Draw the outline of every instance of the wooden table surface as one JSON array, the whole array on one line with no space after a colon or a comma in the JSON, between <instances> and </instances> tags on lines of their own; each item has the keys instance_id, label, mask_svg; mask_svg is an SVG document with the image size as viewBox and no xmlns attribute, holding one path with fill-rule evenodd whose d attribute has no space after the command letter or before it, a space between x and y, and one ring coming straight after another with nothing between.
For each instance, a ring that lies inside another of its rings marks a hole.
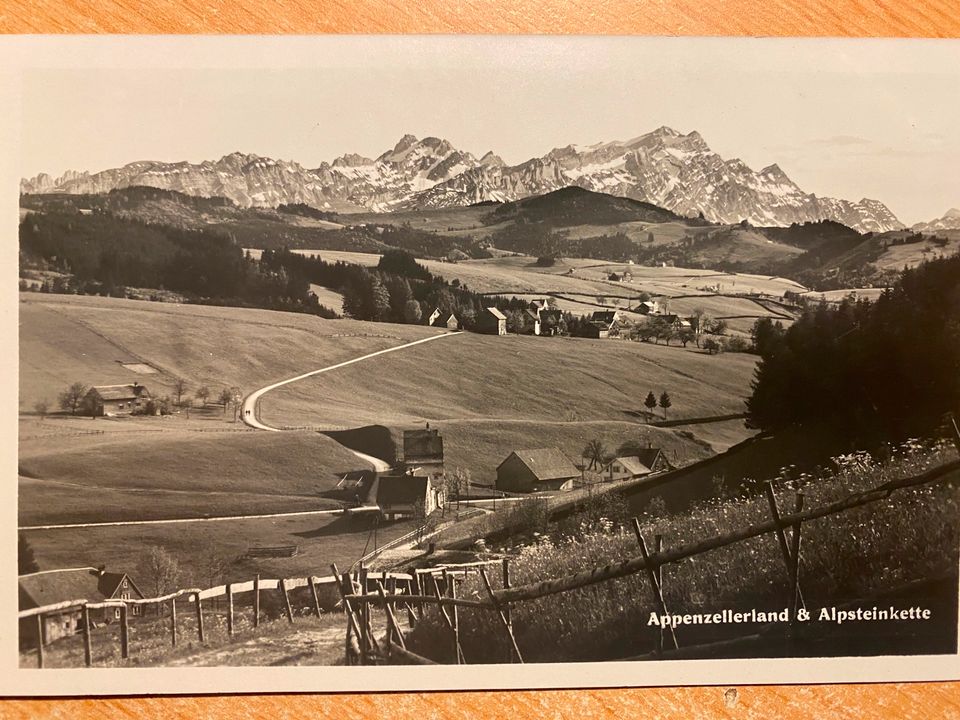
<instances>
[{"instance_id":1,"label":"wooden table surface","mask_svg":"<svg viewBox=\"0 0 960 720\"><path fill-rule=\"evenodd\" d=\"M297 0L229 2L225 0L5 0L0 5L0 33L579 33L583 34L942 37L960 37L960 1L956 0L592 0L324 0ZM10 700L0 703L0 716L7 718L96 718L107 717L156 718L301 717L346 720L385 717L538 720L545 718L718 717L743 718L849 718L872 717L917 718L960 718L960 682L875 685L675 688L524 692L132 698L86 700Z\"/></svg>"}]
</instances>

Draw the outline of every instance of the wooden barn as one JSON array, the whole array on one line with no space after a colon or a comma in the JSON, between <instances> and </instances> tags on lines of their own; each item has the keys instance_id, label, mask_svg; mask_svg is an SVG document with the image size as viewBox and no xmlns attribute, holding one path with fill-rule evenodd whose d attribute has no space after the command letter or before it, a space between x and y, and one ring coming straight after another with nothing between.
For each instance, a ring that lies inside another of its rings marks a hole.
<instances>
[{"instance_id":1,"label":"wooden barn","mask_svg":"<svg viewBox=\"0 0 960 720\"><path fill-rule=\"evenodd\" d=\"M495 335L504 336L507 334L506 325L506 316L498 309L494 307L484 308L477 318L476 325L478 332Z\"/></svg>"},{"instance_id":2,"label":"wooden barn","mask_svg":"<svg viewBox=\"0 0 960 720\"><path fill-rule=\"evenodd\" d=\"M146 412L146 405L152 396L145 386L135 383L129 384L95 386L90 389L85 397L85 403L90 409L91 414L97 416L112 416L138 414Z\"/></svg>"},{"instance_id":3,"label":"wooden barn","mask_svg":"<svg viewBox=\"0 0 960 720\"><path fill-rule=\"evenodd\" d=\"M19 576L19 610L25 610L75 600L94 602L115 599L143 599L144 595L126 573L109 573L102 568L83 568L43 571ZM79 606L44 616L42 627L44 644L74 634L82 629L82 612ZM32 617L21 620L20 633L20 643L36 644L38 629L37 619ZM105 608L89 611L92 624L106 624L120 619L120 608ZM138 603L130 606L130 614L136 616L141 614L142 608Z\"/></svg>"},{"instance_id":4,"label":"wooden barn","mask_svg":"<svg viewBox=\"0 0 960 720\"><path fill-rule=\"evenodd\" d=\"M550 490L567 490L572 488L574 480L580 476L580 472L568 458L556 447L513 451L497 468L496 488L503 491L523 493Z\"/></svg>"}]
</instances>

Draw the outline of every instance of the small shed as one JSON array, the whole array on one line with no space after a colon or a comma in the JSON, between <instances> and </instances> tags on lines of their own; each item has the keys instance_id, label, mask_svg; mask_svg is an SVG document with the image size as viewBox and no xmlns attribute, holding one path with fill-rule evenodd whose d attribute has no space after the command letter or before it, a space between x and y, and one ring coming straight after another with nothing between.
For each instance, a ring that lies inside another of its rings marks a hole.
<instances>
[{"instance_id":1,"label":"small shed","mask_svg":"<svg viewBox=\"0 0 960 720\"><path fill-rule=\"evenodd\" d=\"M568 490L572 488L574 480L580 476L579 469L556 447L513 451L497 468L496 489L510 492L534 492L546 490Z\"/></svg>"},{"instance_id":2,"label":"small shed","mask_svg":"<svg viewBox=\"0 0 960 720\"><path fill-rule=\"evenodd\" d=\"M476 327L480 333L504 336L507 334L506 325L506 316L498 309L494 307L488 307L481 312L477 318Z\"/></svg>"}]
</instances>

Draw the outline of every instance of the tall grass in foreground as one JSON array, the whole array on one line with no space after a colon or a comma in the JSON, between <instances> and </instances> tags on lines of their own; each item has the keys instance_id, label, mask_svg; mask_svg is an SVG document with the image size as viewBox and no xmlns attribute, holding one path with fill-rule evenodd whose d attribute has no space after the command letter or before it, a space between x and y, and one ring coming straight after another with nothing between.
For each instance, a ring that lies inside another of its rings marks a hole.
<instances>
[{"instance_id":1,"label":"tall grass in foreground","mask_svg":"<svg viewBox=\"0 0 960 720\"><path fill-rule=\"evenodd\" d=\"M898 491L884 500L802 525L801 582L808 607L836 605L918 580L955 572L958 561L960 492L955 481ZM513 605L512 614L517 641L526 661L548 661L604 659L650 651L656 629L648 627L648 617L656 608L645 572L585 588ZM782 610L789 602L789 578L776 536L770 533L663 567L666 607L677 612L717 612L724 608ZM956 452L946 443L927 444L911 441L896 449L883 463L862 452L833 459L835 467L816 476L783 470L773 483L783 512L793 511L794 491L802 488L809 510L896 479L916 475L955 458ZM606 517L583 522L574 532L543 534L520 548L511 563L513 585L569 575L640 554L632 530ZM770 509L762 492L747 496L716 500L683 514L665 517L641 516L641 528L648 542L661 533L667 550L731 532L747 525L771 520ZM460 610L461 640L468 663L502 662L510 656L506 639L495 613L481 610ZM442 661L453 661L450 636L438 615L430 614L412 633L408 647ZM486 591L478 580L469 580L460 595L487 599Z\"/></svg>"}]
</instances>

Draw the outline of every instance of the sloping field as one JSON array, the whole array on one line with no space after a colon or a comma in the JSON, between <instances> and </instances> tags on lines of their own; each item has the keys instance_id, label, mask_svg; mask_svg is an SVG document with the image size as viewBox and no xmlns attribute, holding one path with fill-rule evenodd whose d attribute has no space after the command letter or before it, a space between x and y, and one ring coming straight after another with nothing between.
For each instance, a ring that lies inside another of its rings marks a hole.
<instances>
[{"instance_id":1,"label":"sloping field","mask_svg":"<svg viewBox=\"0 0 960 720\"><path fill-rule=\"evenodd\" d=\"M645 425L642 403L647 393L667 391L672 397L671 418L689 418L741 412L756 358L741 354L708 355L694 350L637 343L564 338L498 337L463 334L444 342L442 347L418 346L286 386L262 397L260 417L270 424L316 425L333 429L365 425L412 426L428 421L443 432L448 465L464 467L484 482L491 482L496 466L512 449L559 445L577 458L587 440L599 437L613 449L626 440L646 439L677 454L672 460L684 462L704 456L708 449L683 434L683 430L657 430ZM720 443L727 446L751 434L741 426L726 432ZM689 429L695 438L698 425Z\"/></svg>"},{"instance_id":2,"label":"sloping field","mask_svg":"<svg viewBox=\"0 0 960 720\"><path fill-rule=\"evenodd\" d=\"M74 528L28 532L27 536L41 569L106 565L111 571L128 571L138 584L146 575L141 569L150 547L162 547L179 560L185 574L178 585L208 587L225 581L236 582L250 580L257 572L267 578L291 577L311 573L327 576L334 561L343 569L359 559L365 550L373 550L372 528L365 522L352 521L341 515L316 516L120 527ZM272 547L297 544L300 553L291 558L244 558L246 551L252 547ZM377 541L381 544L409 532L414 526L409 522L385 523L377 531ZM204 571L214 560L227 565L224 579L211 577Z\"/></svg>"},{"instance_id":3,"label":"sloping field","mask_svg":"<svg viewBox=\"0 0 960 720\"><path fill-rule=\"evenodd\" d=\"M190 395L201 385L207 385L215 397L223 387L237 386L244 392L296 374L441 332L424 326L363 323L349 320L325 320L314 316L262 310L184 305L96 297L23 293L20 297L20 409L30 411L37 400L47 399L54 408L57 394L74 381L92 385L139 381L155 394L169 394L177 376L186 379ZM141 375L123 368L120 363L144 363L158 370L154 375Z\"/></svg>"},{"instance_id":4,"label":"sloping field","mask_svg":"<svg viewBox=\"0 0 960 720\"><path fill-rule=\"evenodd\" d=\"M230 433L113 433L63 448L51 442L26 442L19 461L21 478L19 504L20 524L51 524L232 515L333 508L339 505L319 497L319 493L336 485L339 473L370 466L332 440L316 433L304 432L276 434L251 431Z\"/></svg>"}]
</instances>

